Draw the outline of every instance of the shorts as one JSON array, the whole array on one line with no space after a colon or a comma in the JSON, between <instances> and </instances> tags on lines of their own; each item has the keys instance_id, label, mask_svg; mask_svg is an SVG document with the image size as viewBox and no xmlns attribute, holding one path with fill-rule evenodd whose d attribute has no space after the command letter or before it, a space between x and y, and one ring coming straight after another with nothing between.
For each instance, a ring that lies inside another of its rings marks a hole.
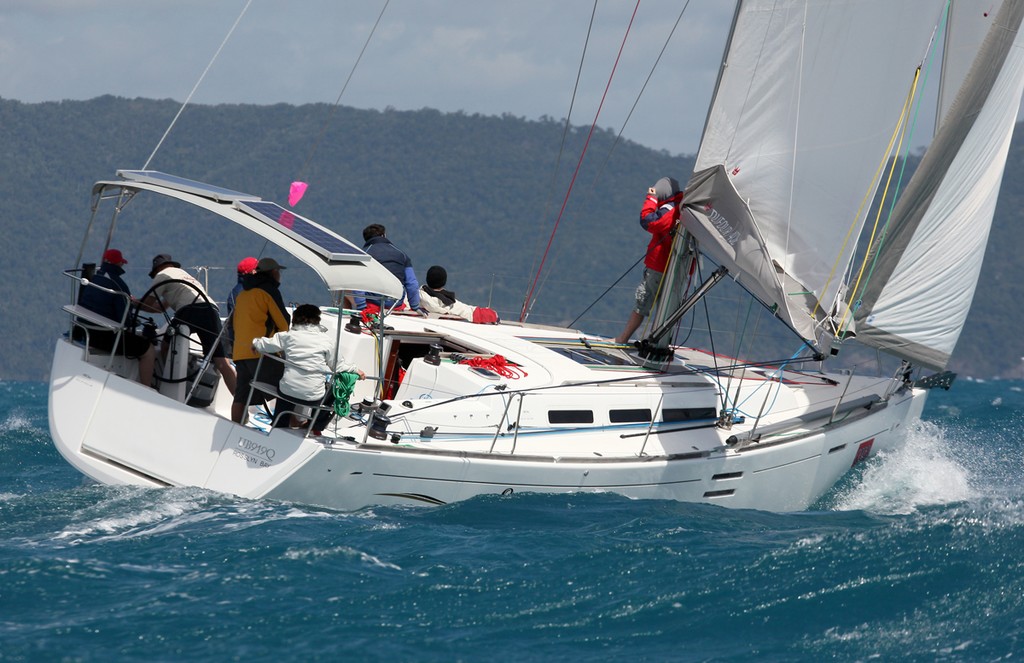
<instances>
[{"instance_id":1,"label":"shorts","mask_svg":"<svg viewBox=\"0 0 1024 663\"><path fill-rule=\"evenodd\" d=\"M146 353L153 346L150 340L132 332L126 331L121 334L117 347L116 354L133 359L137 359ZM100 330L90 329L88 336L90 348L104 352L113 352L116 333L114 331L101 329ZM84 342L86 338L86 332L81 326L75 326L72 333L73 340Z\"/></svg>"},{"instance_id":2,"label":"shorts","mask_svg":"<svg viewBox=\"0 0 1024 663\"><path fill-rule=\"evenodd\" d=\"M652 308L664 273L645 267L642 282L636 287L635 297L636 303L635 312L642 316L646 317L650 312Z\"/></svg>"},{"instance_id":3,"label":"shorts","mask_svg":"<svg viewBox=\"0 0 1024 663\"><path fill-rule=\"evenodd\" d=\"M192 332L198 336L203 348L204 355L215 358L226 357L223 345L220 341L220 334L222 325L217 308L210 303L197 303L186 306L175 312L174 320L187 324Z\"/></svg>"},{"instance_id":4,"label":"shorts","mask_svg":"<svg viewBox=\"0 0 1024 663\"><path fill-rule=\"evenodd\" d=\"M260 366L260 359L243 359L235 361L237 385L233 400L234 403L248 403L251 386L251 382L255 380L273 385L276 389L283 375L284 367L283 363L272 358L264 359ZM253 390L253 395L250 404L265 403L274 396L258 390ZM259 366L259 376L256 376L257 366Z\"/></svg>"}]
</instances>

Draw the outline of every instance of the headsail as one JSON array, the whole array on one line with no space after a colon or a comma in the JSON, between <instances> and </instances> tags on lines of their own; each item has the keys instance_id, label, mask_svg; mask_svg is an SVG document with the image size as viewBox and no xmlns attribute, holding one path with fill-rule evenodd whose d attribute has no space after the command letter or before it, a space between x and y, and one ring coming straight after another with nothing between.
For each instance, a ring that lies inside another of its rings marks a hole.
<instances>
[{"instance_id":1,"label":"headsail","mask_svg":"<svg viewBox=\"0 0 1024 663\"><path fill-rule=\"evenodd\" d=\"M1005 1L937 132L936 137L895 208L882 247L872 259L873 273L855 314L861 341L938 370L946 366L968 313L979 274L1024 85L1024 42L1020 30L1024 12L1022 0Z\"/></svg>"},{"instance_id":2,"label":"headsail","mask_svg":"<svg viewBox=\"0 0 1024 663\"><path fill-rule=\"evenodd\" d=\"M829 314L842 294L845 274L877 183L878 166L885 159L915 74L926 53L946 0L834 0L741 0L691 182L687 187L685 223L709 255L809 341L816 339L818 323Z\"/></svg>"}]
</instances>

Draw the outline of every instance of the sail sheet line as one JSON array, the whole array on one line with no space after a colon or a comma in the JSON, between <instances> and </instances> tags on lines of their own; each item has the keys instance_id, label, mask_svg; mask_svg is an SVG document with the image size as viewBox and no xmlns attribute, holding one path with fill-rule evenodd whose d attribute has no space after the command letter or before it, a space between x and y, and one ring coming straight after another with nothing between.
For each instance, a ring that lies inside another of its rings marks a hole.
<instances>
[{"instance_id":1,"label":"sail sheet line","mask_svg":"<svg viewBox=\"0 0 1024 663\"><path fill-rule=\"evenodd\" d=\"M915 72L908 94L896 125L877 168L851 221L825 284L821 291L826 293L835 275L840 263L840 257L845 254L850 240L858 226L861 215L876 191L887 163L889 163L894 153L898 153L905 133L906 119L914 97L920 77L920 67ZM867 251L869 254L874 238L880 216L881 204L871 235ZM822 299L818 298L812 311L813 318L821 308ZM886 192L892 176L891 170L887 181ZM846 314L841 322L840 327L845 323ZM896 160L892 160L893 168ZM881 200L885 200L885 192ZM860 271L863 273L863 263ZM852 260L849 265L853 264Z\"/></svg>"},{"instance_id":2,"label":"sail sheet line","mask_svg":"<svg viewBox=\"0 0 1024 663\"><path fill-rule=\"evenodd\" d=\"M899 175L896 181L896 188L890 200L889 210L881 230L877 247L872 252L872 246L888 188L888 182L880 204L871 239L858 275L857 285L848 298L848 305L844 316L843 327L847 315L854 315L859 305L857 297L864 268L870 260L870 265L862 287L865 291L869 286L887 237L889 228L905 175L905 170L909 157L911 140L916 132L917 122L924 99L918 98L910 131L905 141L906 146ZM937 51L936 33L940 34L945 31L950 5L947 0L935 33L929 43L929 52L925 60L926 66L922 86L926 88L930 72L934 64ZM891 181L896 162L894 158L889 178ZM915 89L920 73L920 66L915 75Z\"/></svg>"},{"instance_id":3,"label":"sail sheet line","mask_svg":"<svg viewBox=\"0 0 1024 663\"><path fill-rule=\"evenodd\" d=\"M846 328L849 318L853 313L852 303L857 301L861 283L877 238L880 244L884 239L885 230L891 217L891 208L879 235L879 225L897 164L896 156L907 139L907 118L914 101L920 80L920 67L915 72L914 78L895 130L870 187L861 206L858 210L856 218L859 218L871 192L875 191L875 184L879 181L882 170L889 164L889 172L878 207L866 250L858 271L856 280L847 300L848 304L837 327L840 332Z\"/></svg>"}]
</instances>

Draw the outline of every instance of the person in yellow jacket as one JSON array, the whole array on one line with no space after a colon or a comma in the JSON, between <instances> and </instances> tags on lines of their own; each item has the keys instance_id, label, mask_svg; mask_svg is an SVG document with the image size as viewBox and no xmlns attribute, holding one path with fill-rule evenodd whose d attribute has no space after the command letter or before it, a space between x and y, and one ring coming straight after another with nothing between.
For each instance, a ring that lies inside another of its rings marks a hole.
<instances>
[{"instance_id":1,"label":"person in yellow jacket","mask_svg":"<svg viewBox=\"0 0 1024 663\"><path fill-rule=\"evenodd\" d=\"M233 339L233 359L237 373L237 387L232 407L232 420L242 424L250 394L250 384L254 379L277 386L283 373L283 363L271 359L264 361L257 377L256 370L259 365L259 354L252 348L254 338L271 336L278 332L288 330L290 322L279 288L283 266L272 258L261 258L258 262L255 273L243 278L243 288L237 297L232 315ZM254 390L252 403L266 403L268 395Z\"/></svg>"}]
</instances>

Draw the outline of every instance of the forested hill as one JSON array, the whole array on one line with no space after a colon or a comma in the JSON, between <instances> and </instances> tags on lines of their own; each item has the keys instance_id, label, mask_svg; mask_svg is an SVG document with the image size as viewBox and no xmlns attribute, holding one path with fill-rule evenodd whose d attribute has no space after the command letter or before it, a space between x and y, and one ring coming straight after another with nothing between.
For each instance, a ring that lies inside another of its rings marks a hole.
<instances>
[{"instance_id":1,"label":"forested hill","mask_svg":"<svg viewBox=\"0 0 1024 663\"><path fill-rule=\"evenodd\" d=\"M427 109L412 112L363 110L321 105L228 105L187 107L148 167L285 202L291 180L304 179L311 187L295 210L360 243L364 225L384 223L391 238L411 255L421 281L432 263L446 266L450 285L464 301L494 306L503 317L516 319L528 291L537 297L529 321L568 324L610 288L576 325L591 332L616 334L627 316L639 268L629 271L643 254L647 238L635 221L645 190L664 174L686 182L693 159L618 141L610 129L595 132L565 208L560 212L589 127L574 127L564 139L561 121L443 113ZM30 104L0 99L0 141L6 157L0 164L0 192L3 196L4 313L0 317L5 348L0 363L0 379L45 380L55 339L64 329L70 282L59 273L74 264L89 217L90 191L94 181L114 178L115 170L142 168L180 107L177 101L106 97L85 101ZM955 354L953 369L973 376L1021 376L1022 358L1021 268L1018 258L1024 152L1018 139L1012 147L993 234L971 317ZM219 227L206 228L155 208L159 230L140 236L119 226L114 242L129 258L127 278L137 296L145 289L151 256L168 251L186 267L207 266L211 294L222 300L234 281L233 266L242 256L261 253L265 247ZM329 302L298 269L287 270L283 290L288 301ZM96 221L102 231L87 248L86 259L96 260L107 218ZM543 276L534 286L534 278L543 259Z\"/></svg>"}]
</instances>

